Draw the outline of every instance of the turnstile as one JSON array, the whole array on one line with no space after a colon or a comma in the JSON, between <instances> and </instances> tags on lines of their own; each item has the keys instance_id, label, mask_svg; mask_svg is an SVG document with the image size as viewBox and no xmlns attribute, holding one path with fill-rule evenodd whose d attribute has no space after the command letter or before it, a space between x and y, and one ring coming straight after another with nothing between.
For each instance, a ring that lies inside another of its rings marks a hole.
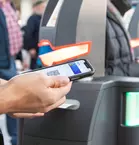
<instances>
[{"instance_id":1,"label":"turnstile","mask_svg":"<svg viewBox=\"0 0 139 145\"><path fill-rule=\"evenodd\" d=\"M47 39L55 46L71 44L78 42L91 41L93 42L93 45L91 49L91 53L87 56L87 58L92 64L97 71L94 76L104 76L105 69L105 46L106 14L106 10L107 0L75 0L49 0L44 15L42 19L40 30L40 40Z\"/></svg>"},{"instance_id":2,"label":"turnstile","mask_svg":"<svg viewBox=\"0 0 139 145\"><path fill-rule=\"evenodd\" d=\"M67 97L68 100L75 102L79 102L80 106L72 105L71 103L71 108L67 107L66 109L57 109L46 114L45 117L37 118L29 120L26 119L24 123L24 133L23 144L26 145L87 145L138 145L139 141L138 134L139 134L138 119L138 107L139 78L113 77L104 77L102 78L97 78L90 82L88 81L75 83L70 93ZM47 39L55 46L69 44L84 41L92 41L93 45L92 50L88 58L96 70L96 77L104 76L105 72L105 36L106 20L106 0L58 0L49 0L46 10L43 17L40 32L40 40ZM23 122L20 122L23 126Z\"/></svg>"},{"instance_id":3,"label":"turnstile","mask_svg":"<svg viewBox=\"0 0 139 145\"><path fill-rule=\"evenodd\" d=\"M139 141L139 136L138 138L139 130L139 78L109 77L105 77L103 78L97 78L90 82L85 82L75 83L72 90L67 98L69 99L76 100L80 102L80 106L77 110L67 109L57 109L47 114L43 117L30 120L25 120L24 131L24 145L86 145L138 145Z\"/></svg>"},{"instance_id":4,"label":"turnstile","mask_svg":"<svg viewBox=\"0 0 139 145\"><path fill-rule=\"evenodd\" d=\"M48 0L48 3L44 14L42 20L40 30L40 40L46 39L48 40L55 46L71 44L78 42L91 41L93 42L91 52L87 58L92 64L96 70L95 76L104 76L105 72L105 40L106 18L106 12L107 0L73 0ZM22 140L23 122L22 118L19 122L20 126L19 131L20 138L19 140L19 144L21 145ZM87 131L85 133L88 133L87 128L89 128L90 117L89 114L87 119L86 116L83 120L89 119L86 128L83 128ZM58 110L60 117L64 112L65 116L66 114L70 117L64 110ZM84 89L84 93L89 95L90 97L92 92ZM65 129L71 128L69 127L71 126L66 125L66 121L65 124ZM87 136L87 134L83 137L83 139L84 140ZM62 136L60 135L64 130L62 131L61 129L61 133L59 132L60 137ZM83 136L81 136L77 135L78 139ZM81 84L81 86L85 86L85 84ZM76 93L76 97L80 96L80 93L78 96ZM40 129L38 130L42 130L40 125ZM31 124L34 125L33 121ZM74 92L74 88L73 86L73 90ZM46 118L42 118L40 119L44 119ZM26 129L26 125L25 123L25 127ZM66 139L69 135L66 137L65 135ZM76 135L74 138L76 139ZM48 112L47 117L49 114ZM52 133L51 131L50 136Z\"/></svg>"}]
</instances>

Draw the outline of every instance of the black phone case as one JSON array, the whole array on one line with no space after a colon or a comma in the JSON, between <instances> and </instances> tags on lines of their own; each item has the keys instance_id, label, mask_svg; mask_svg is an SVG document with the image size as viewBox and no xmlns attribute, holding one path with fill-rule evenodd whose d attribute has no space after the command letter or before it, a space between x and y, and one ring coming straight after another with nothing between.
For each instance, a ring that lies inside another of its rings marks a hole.
<instances>
[{"instance_id":1,"label":"black phone case","mask_svg":"<svg viewBox=\"0 0 139 145\"><path fill-rule=\"evenodd\" d=\"M56 65L48 67L43 67L39 69L36 69L32 71L23 72L22 74L32 72L42 71L40 70L51 68L57 66L63 65L69 63L76 62L77 61L84 60L86 64L87 64L90 69L91 67L91 71L89 72L76 75L69 77L70 81L76 81L80 79L94 75L95 71L95 70L92 66L88 60L84 59L80 59L72 61L71 61Z\"/></svg>"}]
</instances>

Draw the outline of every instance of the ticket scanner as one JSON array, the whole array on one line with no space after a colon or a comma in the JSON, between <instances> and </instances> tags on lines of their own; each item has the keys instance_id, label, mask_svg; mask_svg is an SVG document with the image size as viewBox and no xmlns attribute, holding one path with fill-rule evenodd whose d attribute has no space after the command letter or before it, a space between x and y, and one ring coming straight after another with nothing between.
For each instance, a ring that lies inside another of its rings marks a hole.
<instances>
[{"instance_id":1,"label":"ticket scanner","mask_svg":"<svg viewBox=\"0 0 139 145\"><path fill-rule=\"evenodd\" d=\"M49 0L41 23L40 32L40 40L48 40L55 46L59 46L63 45L72 44L88 41L92 41L93 44L91 49L91 53L86 57L92 64L96 70L95 76L104 76L105 49L105 40L106 18L106 8L107 0L96 0L98 1L92 0Z\"/></svg>"},{"instance_id":2,"label":"ticket scanner","mask_svg":"<svg viewBox=\"0 0 139 145\"><path fill-rule=\"evenodd\" d=\"M48 113L43 117L30 120L25 120L24 125L24 145L71 145L138 145L139 141L138 135L139 133L139 117L138 113L139 107L139 78L109 77L103 77L101 78L96 78L92 82L76 83L74 84L71 92L67 97L68 100L77 101L79 103L73 105L69 103L69 105L62 109L57 109Z\"/></svg>"},{"instance_id":3,"label":"ticket scanner","mask_svg":"<svg viewBox=\"0 0 139 145\"><path fill-rule=\"evenodd\" d=\"M93 81L87 80L74 83L71 92L67 96L67 100L65 104L59 108L48 113L46 113L44 117L36 118L30 120L26 119L25 120L21 119L19 122L20 128L19 145L84 145L138 145L139 141L138 135L139 133L137 109L139 86L139 78L113 77L103 77L105 73L105 39L106 17L106 0L57 0L49 0L48 4L41 23L40 32L40 40L48 39L54 46L66 45L84 41L92 41L93 44L90 55L86 57L92 64L96 71Z\"/></svg>"}]
</instances>

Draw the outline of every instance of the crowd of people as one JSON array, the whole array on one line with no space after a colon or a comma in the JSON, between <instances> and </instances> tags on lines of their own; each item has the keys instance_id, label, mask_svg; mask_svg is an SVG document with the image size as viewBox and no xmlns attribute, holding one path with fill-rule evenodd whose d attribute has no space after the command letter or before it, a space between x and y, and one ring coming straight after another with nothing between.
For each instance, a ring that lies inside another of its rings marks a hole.
<instances>
[{"instance_id":1,"label":"crowd of people","mask_svg":"<svg viewBox=\"0 0 139 145\"><path fill-rule=\"evenodd\" d=\"M45 0L38 0L33 3L33 12L31 16L29 18L26 25L21 28L23 35L23 48L18 54L16 58L17 62L16 60L17 68L20 70L32 69L36 69L38 67L37 63L38 53L38 47L39 33L39 29L42 15L43 15L46 5L47 1ZM22 63L19 63L20 62Z\"/></svg>"},{"instance_id":2,"label":"crowd of people","mask_svg":"<svg viewBox=\"0 0 139 145\"><path fill-rule=\"evenodd\" d=\"M21 27L19 24L19 12L16 8L12 0L0 0L0 35L1 33L0 37L0 78L1 78L8 81L12 78L17 75L18 71L23 71L29 69L36 69L37 65L36 61L38 56L38 43L39 29L41 18L46 6L46 0L38 0L34 1L33 6L33 12L28 21L26 25L27 26ZM8 132L11 137L11 143L12 145L16 145L17 143L17 123L16 119L15 119L9 115L6 115L6 121Z\"/></svg>"}]
</instances>

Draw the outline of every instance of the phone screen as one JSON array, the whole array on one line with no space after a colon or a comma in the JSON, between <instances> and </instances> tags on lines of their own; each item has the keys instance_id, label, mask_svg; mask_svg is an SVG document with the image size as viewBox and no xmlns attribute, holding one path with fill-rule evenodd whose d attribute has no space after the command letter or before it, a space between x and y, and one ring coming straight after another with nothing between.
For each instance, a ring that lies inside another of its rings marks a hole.
<instances>
[{"instance_id":1,"label":"phone screen","mask_svg":"<svg viewBox=\"0 0 139 145\"><path fill-rule=\"evenodd\" d=\"M61 65L48 68L42 70L49 76L66 76L70 77L72 76L81 74L86 73L91 71L91 69L87 64L86 66L86 61L84 60L78 60L80 61L70 62L66 64L63 64Z\"/></svg>"}]
</instances>

